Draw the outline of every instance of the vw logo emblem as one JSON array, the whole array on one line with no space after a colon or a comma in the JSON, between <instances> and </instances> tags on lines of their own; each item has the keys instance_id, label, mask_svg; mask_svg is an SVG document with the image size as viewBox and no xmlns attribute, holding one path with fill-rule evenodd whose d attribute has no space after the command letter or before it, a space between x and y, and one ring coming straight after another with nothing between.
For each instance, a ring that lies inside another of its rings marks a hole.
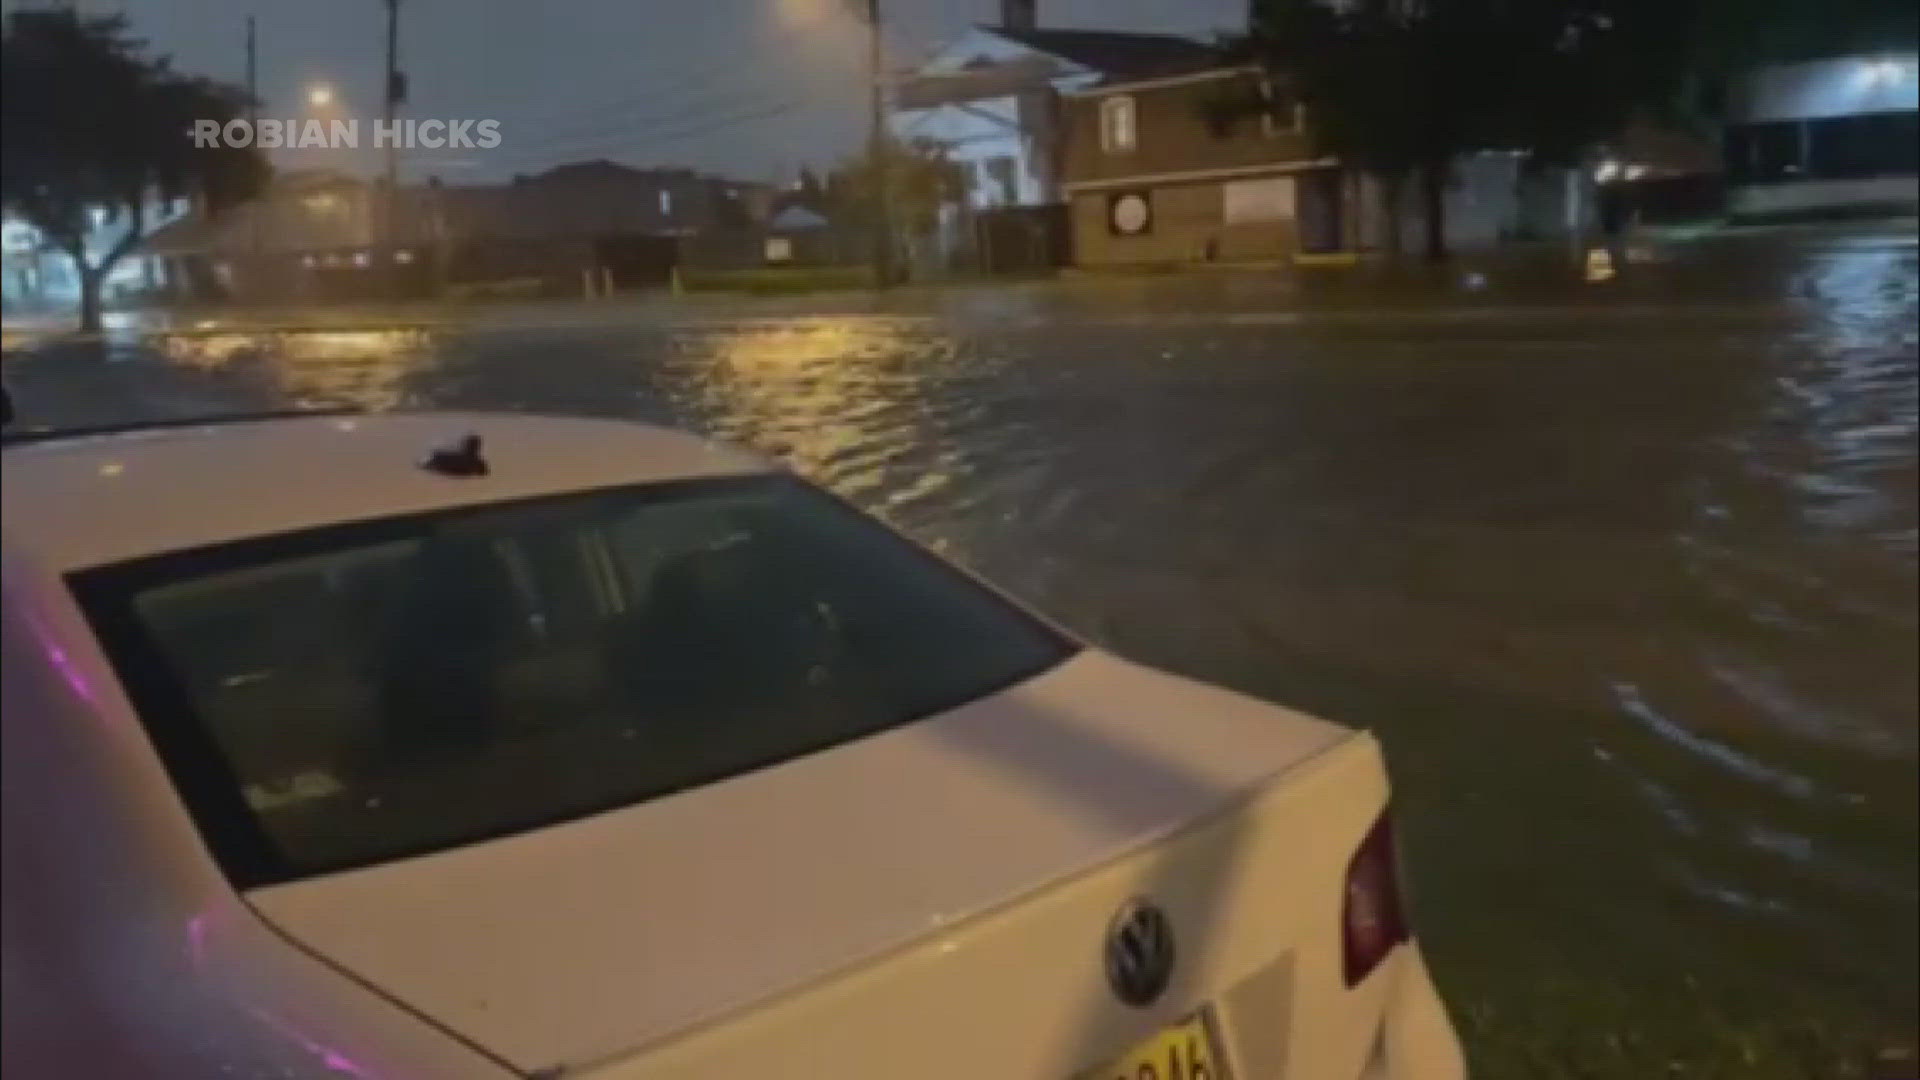
<instances>
[{"instance_id":1,"label":"vw logo emblem","mask_svg":"<svg viewBox=\"0 0 1920 1080\"><path fill-rule=\"evenodd\" d=\"M1137 898L1123 906L1113 919L1108 932L1105 951L1105 969L1110 986L1119 999L1130 1006L1144 1007L1157 1000L1170 982L1175 958L1172 924L1164 912L1149 901Z\"/></svg>"}]
</instances>

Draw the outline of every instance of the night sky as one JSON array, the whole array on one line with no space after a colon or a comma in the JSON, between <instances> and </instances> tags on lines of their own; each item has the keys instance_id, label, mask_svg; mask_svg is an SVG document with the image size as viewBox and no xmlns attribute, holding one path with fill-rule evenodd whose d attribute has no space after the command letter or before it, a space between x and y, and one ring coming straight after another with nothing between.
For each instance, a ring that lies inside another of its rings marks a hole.
<instances>
[{"instance_id":1,"label":"night sky","mask_svg":"<svg viewBox=\"0 0 1920 1080\"><path fill-rule=\"evenodd\" d=\"M406 177L436 174L451 183L497 180L567 161L604 157L637 165L683 165L753 180L789 179L801 164L825 166L857 146L864 123L864 29L850 14L848 0L402 0L401 65L411 79L411 100L403 116L500 120L502 144L493 150L413 151L402 158ZM305 117L305 86L322 81L335 85L341 109L367 123L378 114L385 25L381 0L79 0L86 13L126 13L134 30L182 69L240 83L244 74L244 24L248 13L257 17L262 115ZM1040 0L1040 25L1182 33L1203 38L1242 20L1246 0ZM894 64L908 66L973 23L997 21L997 0L882 0ZM370 168L374 153L310 150L276 155L278 165Z\"/></svg>"}]
</instances>

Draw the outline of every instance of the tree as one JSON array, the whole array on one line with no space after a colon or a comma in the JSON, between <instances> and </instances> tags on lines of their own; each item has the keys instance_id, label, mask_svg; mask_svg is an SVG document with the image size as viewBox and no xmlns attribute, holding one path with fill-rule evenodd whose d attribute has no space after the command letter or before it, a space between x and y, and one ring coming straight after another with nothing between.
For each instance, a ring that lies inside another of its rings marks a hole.
<instances>
[{"instance_id":1,"label":"tree","mask_svg":"<svg viewBox=\"0 0 1920 1080\"><path fill-rule=\"evenodd\" d=\"M13 12L0 35L0 131L0 205L21 217L72 258L80 284L80 327L88 332L100 328L100 285L112 267L148 233L148 210L157 203L188 197L215 211L252 195L265 181L267 166L257 150L220 145L195 147L192 132L196 120L223 124L244 114L246 96L229 86L172 71L168 59L143 56L145 44L127 36L123 17L81 17L71 11ZM103 251L89 251L89 238L104 225L123 230Z\"/></svg>"},{"instance_id":2,"label":"tree","mask_svg":"<svg viewBox=\"0 0 1920 1080\"><path fill-rule=\"evenodd\" d=\"M1481 143L1485 105L1478 99L1484 79L1461 49L1477 55L1483 47L1466 29L1467 2L1440 0L1422 6L1374 0L1336 6L1316 0L1253 0L1249 44L1257 56L1306 107L1315 148L1377 178L1387 198L1391 236L1396 244L1399 231L1392 214L1407 180L1420 182L1427 225L1427 256L1437 259L1445 257L1444 194L1453 158Z\"/></svg>"},{"instance_id":3,"label":"tree","mask_svg":"<svg viewBox=\"0 0 1920 1080\"><path fill-rule=\"evenodd\" d=\"M826 187L820 177L809 167L803 167L800 171L794 187L793 201L797 204L820 213L826 205Z\"/></svg>"},{"instance_id":4,"label":"tree","mask_svg":"<svg viewBox=\"0 0 1920 1080\"><path fill-rule=\"evenodd\" d=\"M1406 180L1418 179L1426 224L1426 256L1445 258L1445 193L1453 160L1465 153L1491 149L1523 151L1537 161L1572 162L1594 143L1620 131L1644 103L1670 96L1682 73L1697 0L1357 0L1337 6L1321 0L1251 0L1249 35L1237 46L1273 72L1306 106L1316 148L1378 178L1392 208Z\"/></svg>"},{"instance_id":5,"label":"tree","mask_svg":"<svg viewBox=\"0 0 1920 1080\"><path fill-rule=\"evenodd\" d=\"M1698 63L1715 72L1733 71L1765 63L1782 63L1849 55L1911 52L1920 42L1920 20L1916 20L1913 0L1691 0L1697 5L1695 51Z\"/></svg>"},{"instance_id":6,"label":"tree","mask_svg":"<svg viewBox=\"0 0 1920 1080\"><path fill-rule=\"evenodd\" d=\"M1271 72L1274 84L1285 89L1265 101L1241 103L1241 111L1284 107L1292 99L1306 106L1314 148L1376 179L1382 186L1388 208L1397 208L1404 181L1422 165L1422 144L1430 133L1424 121L1432 110L1415 97L1418 81L1409 64L1413 42L1409 28L1376 2L1338 7L1310 0L1253 0L1245 48ZM1389 242L1397 249L1399 237L1398 221L1390 214Z\"/></svg>"},{"instance_id":7,"label":"tree","mask_svg":"<svg viewBox=\"0 0 1920 1080\"><path fill-rule=\"evenodd\" d=\"M939 228L941 208L964 200L967 184L961 166L947 158L938 144L922 140L907 142L889 139L881 144L877 162L873 153L863 153L847 160L829 174L825 187L828 216L837 226L857 230L873 229L884 206L892 236L888 239L896 248L928 237Z\"/></svg>"}]
</instances>

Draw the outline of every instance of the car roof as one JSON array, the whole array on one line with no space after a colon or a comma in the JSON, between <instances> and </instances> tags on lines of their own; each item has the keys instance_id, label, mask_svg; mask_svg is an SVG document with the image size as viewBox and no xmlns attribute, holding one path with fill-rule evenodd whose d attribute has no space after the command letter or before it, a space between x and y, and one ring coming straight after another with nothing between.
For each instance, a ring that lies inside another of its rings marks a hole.
<instances>
[{"instance_id":1,"label":"car roof","mask_svg":"<svg viewBox=\"0 0 1920 1080\"><path fill-rule=\"evenodd\" d=\"M5 448L0 496L7 546L57 573L217 543L352 521L617 485L771 471L770 463L669 429L634 422L511 414L448 412L314 415L180 422L64 437L40 437ZM430 453L476 435L488 470L484 476L450 476L421 466Z\"/></svg>"}]
</instances>

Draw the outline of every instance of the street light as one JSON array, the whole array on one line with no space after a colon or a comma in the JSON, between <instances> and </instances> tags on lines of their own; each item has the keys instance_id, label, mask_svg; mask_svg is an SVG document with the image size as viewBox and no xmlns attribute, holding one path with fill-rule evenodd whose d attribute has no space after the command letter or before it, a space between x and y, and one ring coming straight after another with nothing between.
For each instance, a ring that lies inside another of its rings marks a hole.
<instances>
[{"instance_id":1,"label":"street light","mask_svg":"<svg viewBox=\"0 0 1920 1080\"><path fill-rule=\"evenodd\" d=\"M328 107L334 102L334 90L330 85L323 83L311 86L307 91L307 101L310 106L317 109L323 109Z\"/></svg>"},{"instance_id":2,"label":"street light","mask_svg":"<svg viewBox=\"0 0 1920 1080\"><path fill-rule=\"evenodd\" d=\"M1901 82L1906 73L1906 65L1895 59L1876 59L1864 63L1861 70L1864 81L1871 87L1888 87Z\"/></svg>"}]
</instances>

